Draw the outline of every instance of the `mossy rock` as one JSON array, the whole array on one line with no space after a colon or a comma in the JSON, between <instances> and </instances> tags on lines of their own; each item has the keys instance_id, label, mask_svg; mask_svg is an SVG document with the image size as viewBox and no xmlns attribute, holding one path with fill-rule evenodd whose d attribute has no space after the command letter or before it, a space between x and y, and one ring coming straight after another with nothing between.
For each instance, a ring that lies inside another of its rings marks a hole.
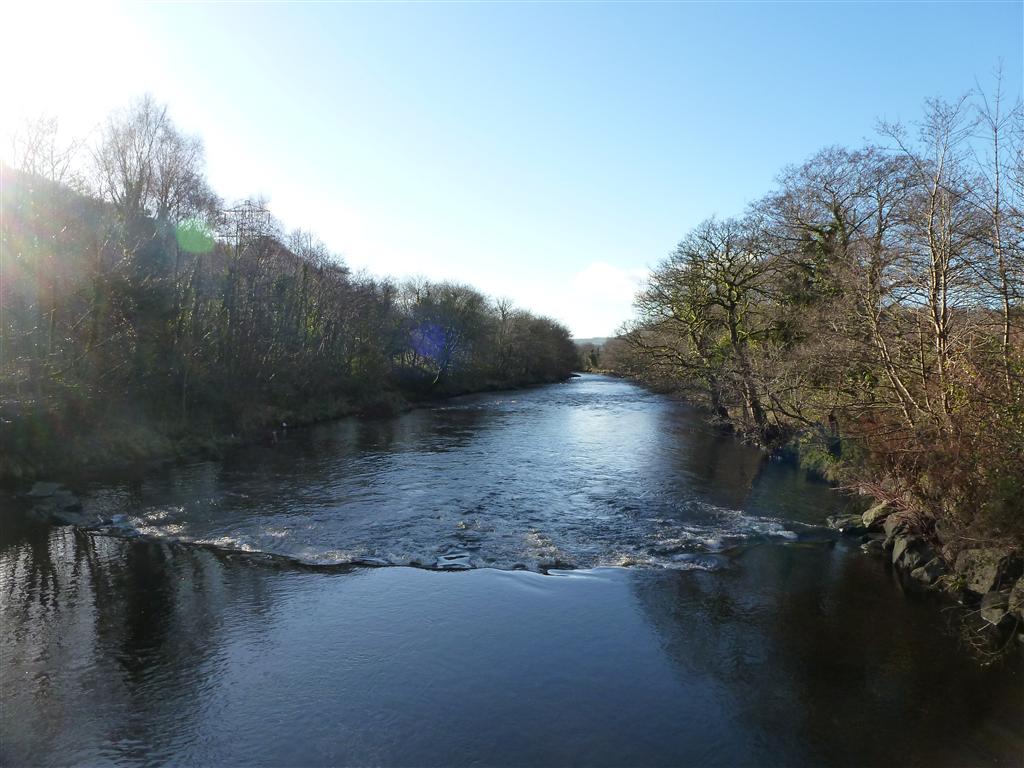
<instances>
[{"instance_id":1,"label":"mossy rock","mask_svg":"<svg viewBox=\"0 0 1024 768\"><path fill-rule=\"evenodd\" d=\"M890 505L886 502L877 503L862 514L862 523L869 530L878 531L882 530L884 521L892 512Z\"/></svg>"},{"instance_id":2,"label":"mossy rock","mask_svg":"<svg viewBox=\"0 0 1024 768\"><path fill-rule=\"evenodd\" d=\"M1009 593L1008 607L1008 611L1018 619L1024 621L1024 578L1019 578Z\"/></svg>"},{"instance_id":3,"label":"mossy rock","mask_svg":"<svg viewBox=\"0 0 1024 768\"><path fill-rule=\"evenodd\" d=\"M1024 569L1024 560L1013 547L989 547L968 549L960 552L955 562L955 571L963 577L967 589L979 595L984 595L1010 585L1021 576Z\"/></svg>"}]
</instances>

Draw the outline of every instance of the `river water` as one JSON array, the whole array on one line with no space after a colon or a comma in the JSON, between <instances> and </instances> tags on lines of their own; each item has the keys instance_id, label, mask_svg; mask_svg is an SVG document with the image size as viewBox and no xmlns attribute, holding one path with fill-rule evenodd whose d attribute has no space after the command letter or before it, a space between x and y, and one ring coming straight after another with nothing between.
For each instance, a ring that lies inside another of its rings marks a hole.
<instances>
[{"instance_id":1,"label":"river water","mask_svg":"<svg viewBox=\"0 0 1024 768\"><path fill-rule=\"evenodd\" d=\"M80 484L86 511L117 522L117 530L100 533L33 523L8 496L0 534L0 762L4 765L112 764L293 765L1021 765L1024 679L1020 653L986 667L961 649L952 613L928 595L905 589L886 564L820 528L823 518L850 503L788 464L773 461L708 427L694 410L620 380L588 375L560 385L459 399L385 420L347 421L281 433L276 443L237 450L227 458Z\"/></svg>"}]
</instances>

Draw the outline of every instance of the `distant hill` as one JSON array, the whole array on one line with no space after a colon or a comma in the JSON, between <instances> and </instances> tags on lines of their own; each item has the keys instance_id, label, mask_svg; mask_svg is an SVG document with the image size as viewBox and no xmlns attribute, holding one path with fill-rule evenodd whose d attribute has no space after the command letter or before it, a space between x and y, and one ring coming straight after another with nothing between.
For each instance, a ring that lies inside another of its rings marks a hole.
<instances>
[{"instance_id":1,"label":"distant hill","mask_svg":"<svg viewBox=\"0 0 1024 768\"><path fill-rule=\"evenodd\" d=\"M589 338L574 338L573 341L578 347L588 346L601 347L609 340L609 337L593 337Z\"/></svg>"}]
</instances>

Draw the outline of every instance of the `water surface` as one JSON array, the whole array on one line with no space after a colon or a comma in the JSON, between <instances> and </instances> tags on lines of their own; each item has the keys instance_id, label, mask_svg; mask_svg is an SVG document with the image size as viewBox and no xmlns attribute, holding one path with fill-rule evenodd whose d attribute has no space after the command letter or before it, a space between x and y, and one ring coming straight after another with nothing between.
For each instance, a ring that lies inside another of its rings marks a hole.
<instances>
[{"instance_id":1,"label":"water surface","mask_svg":"<svg viewBox=\"0 0 1024 768\"><path fill-rule=\"evenodd\" d=\"M6 510L0 533L0 762L4 765L660 765L1021 765L1024 706L1020 655L986 667L962 651L943 604L905 588L883 563L813 527L842 502L830 490L704 426L696 413L624 382L587 376L564 385L464 399L390 420L341 423L292 432L278 445L248 448L221 462L165 469L81 489L97 515L121 514L131 538L40 525ZM467 572L336 565L365 557L437 567L465 565ZM221 543L288 556L270 561L217 547Z\"/></svg>"},{"instance_id":2,"label":"water surface","mask_svg":"<svg viewBox=\"0 0 1024 768\"><path fill-rule=\"evenodd\" d=\"M545 569L553 566L579 568L620 565L691 566L694 553L717 552L754 541L798 539L844 501L825 485L810 482L791 467L767 461L761 453L708 426L699 413L622 380L590 375L563 384L509 393L472 396L386 420L348 420L312 429L290 430L270 449L260 446L237 452L226 462L205 462L139 478L136 482L93 488L86 508L100 517L124 516L129 527L146 534L233 548L282 554L310 563L377 562L431 566Z\"/></svg>"}]
</instances>

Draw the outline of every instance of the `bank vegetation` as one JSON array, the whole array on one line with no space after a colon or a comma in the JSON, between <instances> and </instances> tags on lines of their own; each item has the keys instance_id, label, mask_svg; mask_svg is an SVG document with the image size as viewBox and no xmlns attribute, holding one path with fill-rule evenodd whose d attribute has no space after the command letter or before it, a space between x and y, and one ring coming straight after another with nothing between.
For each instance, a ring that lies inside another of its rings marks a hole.
<instances>
[{"instance_id":1,"label":"bank vegetation","mask_svg":"<svg viewBox=\"0 0 1024 768\"><path fill-rule=\"evenodd\" d=\"M765 447L797 446L803 461L846 487L879 499L913 520L918 530L942 540L1022 540L1024 525L1024 167L1021 107L1001 92L999 80L988 95L979 89L953 102L928 101L914 125L881 124L878 141L857 148L829 147L781 173L776 187L736 218L711 218L693 228L657 267L636 299L636 319L601 350L600 365L701 402L724 423Z\"/></svg>"},{"instance_id":2,"label":"bank vegetation","mask_svg":"<svg viewBox=\"0 0 1024 768\"><path fill-rule=\"evenodd\" d=\"M459 283L392 279L354 273L310 231L285 231L260 198L225 203L206 182L202 141L177 129L164 106L147 96L110 116L90 141L64 139L54 117L30 121L14 139L14 167L2 167L2 258L0 276L0 476L8 479L58 473L75 468L214 448L231 439L272 439L280 427L352 413L388 413L410 401L565 379L576 364L576 352L565 327Z\"/></svg>"}]
</instances>

